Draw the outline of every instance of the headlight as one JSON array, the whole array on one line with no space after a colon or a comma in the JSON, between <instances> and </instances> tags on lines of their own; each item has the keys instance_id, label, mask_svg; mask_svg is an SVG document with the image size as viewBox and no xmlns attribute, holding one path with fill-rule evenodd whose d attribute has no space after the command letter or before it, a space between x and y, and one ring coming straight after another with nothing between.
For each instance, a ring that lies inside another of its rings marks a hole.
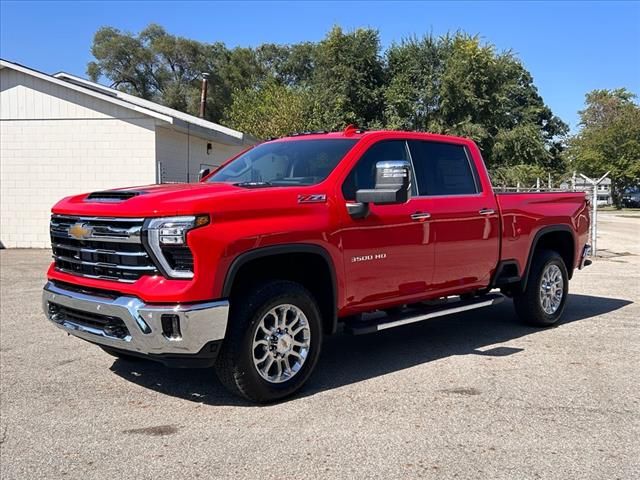
<instances>
[{"instance_id":1,"label":"headlight","mask_svg":"<svg viewBox=\"0 0 640 480\"><path fill-rule=\"evenodd\" d=\"M188 216L153 218L146 221L144 228L144 238L149 251L160 270L167 276L173 278L190 279L194 276L191 252L186 244L186 235L190 230L209 224L209 215Z\"/></svg>"}]
</instances>

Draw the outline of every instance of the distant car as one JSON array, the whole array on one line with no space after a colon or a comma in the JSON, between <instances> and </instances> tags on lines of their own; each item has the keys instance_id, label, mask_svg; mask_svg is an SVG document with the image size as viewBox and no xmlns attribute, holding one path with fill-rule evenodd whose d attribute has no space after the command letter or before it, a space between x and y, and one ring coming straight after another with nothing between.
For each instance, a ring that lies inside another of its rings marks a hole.
<instances>
[{"instance_id":1,"label":"distant car","mask_svg":"<svg viewBox=\"0 0 640 480\"><path fill-rule=\"evenodd\" d=\"M622 200L622 204L624 207L631 208L640 208L640 192L634 192L632 193L628 193L623 196Z\"/></svg>"}]
</instances>

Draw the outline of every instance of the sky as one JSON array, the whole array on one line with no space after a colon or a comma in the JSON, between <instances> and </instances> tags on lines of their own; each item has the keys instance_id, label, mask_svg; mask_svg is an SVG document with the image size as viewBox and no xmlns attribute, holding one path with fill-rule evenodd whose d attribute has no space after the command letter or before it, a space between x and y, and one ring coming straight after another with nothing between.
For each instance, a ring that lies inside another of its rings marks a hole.
<instances>
[{"instance_id":1,"label":"sky","mask_svg":"<svg viewBox=\"0 0 640 480\"><path fill-rule=\"evenodd\" d=\"M116 2L8 1L0 0L0 57L49 73L62 71L86 77L86 65L92 59L90 48L94 32L102 26L111 26L125 31L138 32L150 23L159 23L170 33L205 42L221 41L230 46L254 46L264 43L290 43L321 40L332 26L339 25L348 31L362 26L379 29L383 48L411 35L440 34L460 30L479 35L502 50L512 50L532 74L540 93L550 108L576 131L579 111L584 106L584 94L594 89L626 87L640 96L640 1L570 2L387 2L370 0L362 2L339 1L297 2L174 2L168 1Z\"/></svg>"}]
</instances>

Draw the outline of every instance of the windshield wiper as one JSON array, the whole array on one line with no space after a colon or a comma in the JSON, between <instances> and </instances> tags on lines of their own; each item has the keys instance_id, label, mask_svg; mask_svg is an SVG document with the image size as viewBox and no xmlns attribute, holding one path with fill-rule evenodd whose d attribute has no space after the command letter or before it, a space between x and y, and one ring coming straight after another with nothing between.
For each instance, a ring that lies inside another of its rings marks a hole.
<instances>
[{"instance_id":1,"label":"windshield wiper","mask_svg":"<svg viewBox=\"0 0 640 480\"><path fill-rule=\"evenodd\" d=\"M269 182L261 181L248 181L244 182L241 182L232 184L235 186L251 188L269 187L273 185Z\"/></svg>"}]
</instances>

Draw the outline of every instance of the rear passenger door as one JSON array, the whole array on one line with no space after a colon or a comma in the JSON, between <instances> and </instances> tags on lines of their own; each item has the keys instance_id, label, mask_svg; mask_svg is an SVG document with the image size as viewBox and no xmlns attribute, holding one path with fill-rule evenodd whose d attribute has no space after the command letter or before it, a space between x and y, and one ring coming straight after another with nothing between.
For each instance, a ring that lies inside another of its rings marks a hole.
<instances>
[{"instance_id":1,"label":"rear passenger door","mask_svg":"<svg viewBox=\"0 0 640 480\"><path fill-rule=\"evenodd\" d=\"M484 287L488 284L499 255L499 217L495 198L492 191L482 191L481 183L470 153L464 144L411 140L409 146L415 171L416 181L419 196L426 201L424 208L430 215L429 220L435 246L435 256L433 278L433 291L443 295Z\"/></svg>"}]
</instances>

